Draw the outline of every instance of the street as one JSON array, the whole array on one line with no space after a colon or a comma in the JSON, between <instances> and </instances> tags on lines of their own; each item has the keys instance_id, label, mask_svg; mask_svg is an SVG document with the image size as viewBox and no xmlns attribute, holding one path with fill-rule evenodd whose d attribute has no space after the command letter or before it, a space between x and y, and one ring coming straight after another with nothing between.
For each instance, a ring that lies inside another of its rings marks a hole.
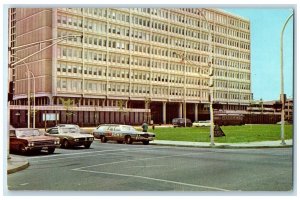
<instances>
[{"instance_id":1,"label":"street","mask_svg":"<svg viewBox=\"0 0 300 200\"><path fill-rule=\"evenodd\" d=\"M50 155L43 153L36 155L26 156L30 164L28 168L22 171L8 175L8 189L13 191L17 190L76 191L179 191L206 191L215 192L238 191L289 191L293 189L292 148L239 149L222 149L177 147L153 145L143 145L135 142L133 145L119 144L113 142L105 143L101 143L97 140L92 143L90 149L79 148L69 149L56 149L54 154Z\"/></svg>"}]
</instances>

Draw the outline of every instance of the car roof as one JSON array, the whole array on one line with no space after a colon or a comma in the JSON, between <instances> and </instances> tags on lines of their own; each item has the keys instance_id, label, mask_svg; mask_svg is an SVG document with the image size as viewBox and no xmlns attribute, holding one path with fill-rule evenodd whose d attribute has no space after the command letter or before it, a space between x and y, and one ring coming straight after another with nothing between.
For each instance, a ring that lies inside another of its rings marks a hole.
<instances>
[{"instance_id":1,"label":"car roof","mask_svg":"<svg viewBox=\"0 0 300 200\"><path fill-rule=\"evenodd\" d=\"M79 126L76 124L58 124L55 126Z\"/></svg>"}]
</instances>

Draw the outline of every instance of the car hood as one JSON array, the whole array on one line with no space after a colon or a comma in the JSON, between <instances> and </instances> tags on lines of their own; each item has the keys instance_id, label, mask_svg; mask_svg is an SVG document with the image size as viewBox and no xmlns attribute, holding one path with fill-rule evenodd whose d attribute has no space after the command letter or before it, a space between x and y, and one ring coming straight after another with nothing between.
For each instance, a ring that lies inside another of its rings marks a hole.
<instances>
[{"instance_id":1,"label":"car hood","mask_svg":"<svg viewBox=\"0 0 300 200\"><path fill-rule=\"evenodd\" d=\"M22 139L30 141L30 142L35 141L45 141L54 140L52 141L57 140L53 137L49 136L30 136L28 137L19 137L19 139Z\"/></svg>"},{"instance_id":2,"label":"car hood","mask_svg":"<svg viewBox=\"0 0 300 200\"><path fill-rule=\"evenodd\" d=\"M77 133L66 133L62 134L58 134L60 135L70 137L76 138L80 138L93 137L93 136L89 134Z\"/></svg>"}]
</instances>

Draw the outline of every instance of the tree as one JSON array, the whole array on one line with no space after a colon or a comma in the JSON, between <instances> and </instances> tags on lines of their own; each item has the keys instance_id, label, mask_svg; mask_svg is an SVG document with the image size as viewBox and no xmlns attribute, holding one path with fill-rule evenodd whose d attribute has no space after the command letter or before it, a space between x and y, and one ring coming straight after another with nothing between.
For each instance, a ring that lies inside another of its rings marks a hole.
<instances>
[{"instance_id":1,"label":"tree","mask_svg":"<svg viewBox=\"0 0 300 200\"><path fill-rule=\"evenodd\" d=\"M73 111L72 111L74 107L74 100L69 98L66 100L63 98L59 98L61 101L63 105L66 110L67 123L69 123L69 117L73 115L74 115Z\"/></svg>"},{"instance_id":2,"label":"tree","mask_svg":"<svg viewBox=\"0 0 300 200\"><path fill-rule=\"evenodd\" d=\"M126 108L125 107L126 101L121 99L117 101L117 105L119 108L119 110L121 114L121 118L124 124L125 124L125 116L127 116L129 112L130 111Z\"/></svg>"},{"instance_id":3,"label":"tree","mask_svg":"<svg viewBox=\"0 0 300 200\"><path fill-rule=\"evenodd\" d=\"M150 109L151 103L151 99L147 97L146 97L144 101L145 103L145 109ZM151 112L149 112L145 113L145 115L146 117L143 118L147 118L147 122L150 123L151 117Z\"/></svg>"}]
</instances>

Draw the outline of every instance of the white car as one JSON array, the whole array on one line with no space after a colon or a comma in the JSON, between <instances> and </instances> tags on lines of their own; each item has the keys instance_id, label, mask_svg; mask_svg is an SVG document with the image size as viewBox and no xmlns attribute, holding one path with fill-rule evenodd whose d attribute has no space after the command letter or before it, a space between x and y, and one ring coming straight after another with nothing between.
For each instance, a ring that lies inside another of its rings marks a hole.
<instances>
[{"instance_id":1,"label":"white car","mask_svg":"<svg viewBox=\"0 0 300 200\"><path fill-rule=\"evenodd\" d=\"M210 121L208 120L206 121L195 121L193 124L194 127L205 127L210 126Z\"/></svg>"}]
</instances>

